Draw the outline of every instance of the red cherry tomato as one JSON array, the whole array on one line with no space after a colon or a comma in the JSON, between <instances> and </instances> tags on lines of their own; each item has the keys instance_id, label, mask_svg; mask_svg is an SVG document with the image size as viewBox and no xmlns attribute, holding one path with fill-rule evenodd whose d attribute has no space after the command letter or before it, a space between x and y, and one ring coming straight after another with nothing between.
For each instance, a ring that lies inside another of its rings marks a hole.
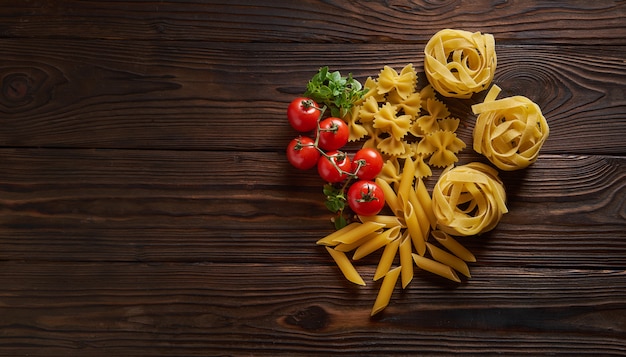
<instances>
[{"instance_id":1,"label":"red cherry tomato","mask_svg":"<svg viewBox=\"0 0 626 357\"><path fill-rule=\"evenodd\" d=\"M302 97L298 97L289 104L287 111L287 117L290 124L294 129L300 132L308 132L317 128L317 125L321 112L316 102L311 99Z\"/></svg>"},{"instance_id":2,"label":"red cherry tomato","mask_svg":"<svg viewBox=\"0 0 626 357\"><path fill-rule=\"evenodd\" d=\"M351 185L348 191L347 199L349 207L358 215L369 216L378 214L384 206L385 202L384 194L381 188L375 182L364 180L360 180Z\"/></svg>"},{"instance_id":3,"label":"red cherry tomato","mask_svg":"<svg viewBox=\"0 0 626 357\"><path fill-rule=\"evenodd\" d=\"M326 151L338 150L347 144L349 137L349 128L345 121L339 118L334 117L330 117L320 121L319 140L319 146Z\"/></svg>"},{"instance_id":4,"label":"red cherry tomato","mask_svg":"<svg viewBox=\"0 0 626 357\"><path fill-rule=\"evenodd\" d=\"M314 146L315 144L313 139L309 137L299 137L292 140L287 147L287 160L295 167L302 170L312 169L317 163L320 157L320 151Z\"/></svg>"},{"instance_id":5,"label":"red cherry tomato","mask_svg":"<svg viewBox=\"0 0 626 357\"><path fill-rule=\"evenodd\" d=\"M383 160L382 156L376 149L372 148L363 148L358 151L354 156L352 162L352 172L356 174L359 179L366 180L372 180L379 174L382 169L383 165Z\"/></svg>"},{"instance_id":6,"label":"red cherry tomato","mask_svg":"<svg viewBox=\"0 0 626 357\"><path fill-rule=\"evenodd\" d=\"M317 167L320 177L326 181L332 183L341 182L347 178L347 173L351 168L351 163L347 154L339 151L331 151L326 153L330 157L321 156L318 161Z\"/></svg>"}]
</instances>

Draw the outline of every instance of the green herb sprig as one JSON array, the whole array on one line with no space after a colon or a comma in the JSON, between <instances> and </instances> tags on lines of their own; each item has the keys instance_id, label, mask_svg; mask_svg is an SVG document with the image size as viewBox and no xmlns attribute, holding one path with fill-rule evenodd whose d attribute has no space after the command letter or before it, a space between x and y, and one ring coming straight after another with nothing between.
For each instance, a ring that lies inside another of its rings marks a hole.
<instances>
[{"instance_id":1,"label":"green herb sprig","mask_svg":"<svg viewBox=\"0 0 626 357\"><path fill-rule=\"evenodd\" d=\"M351 73L343 77L339 71L330 72L328 67L326 66L320 69L318 73L313 76L307 85L307 89L304 95L311 98L320 104L322 103L328 106L332 116L342 118L351 110L355 102L362 99L367 90L363 88L362 84L357 80L353 78Z\"/></svg>"}]
</instances>

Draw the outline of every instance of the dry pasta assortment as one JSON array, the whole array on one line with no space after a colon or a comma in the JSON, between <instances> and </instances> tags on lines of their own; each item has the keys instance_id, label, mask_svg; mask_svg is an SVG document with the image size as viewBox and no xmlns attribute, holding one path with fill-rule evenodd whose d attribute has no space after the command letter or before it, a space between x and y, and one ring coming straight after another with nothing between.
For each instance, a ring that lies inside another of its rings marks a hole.
<instances>
[{"instance_id":1,"label":"dry pasta assortment","mask_svg":"<svg viewBox=\"0 0 626 357\"><path fill-rule=\"evenodd\" d=\"M363 150L379 152L379 162L357 159L357 154L349 169L336 160L332 166L342 178L330 183L337 193L328 207L342 215L343 205L335 206L340 199L348 200L356 218L336 224L337 230L318 240L317 244L323 246L348 281L360 285L367 284L352 263L378 251L379 257L373 281L383 280L370 314L375 315L386 307L399 280L403 289L409 285L417 268L456 282L461 282L460 276L471 277L468 264L476 261L475 256L459 242L458 237L478 235L493 229L507 211L505 187L495 168L480 162L457 165L457 154L467 146L456 134L461 119L452 117L445 103L437 98L437 93L445 97L467 98L488 88L493 80L496 64L495 44L493 35L446 29L434 35L426 45L424 67L429 83L418 90L417 72L410 63L399 71L385 65L376 78L369 77L362 86L354 79L322 69L309 84L305 93L319 110L316 131L311 144L302 145L306 138L300 137L300 149L289 147L287 155L304 155L305 148L318 153L318 165L336 155L319 147L317 138L326 133L319 123L328 107L332 116L339 116L347 126L348 133L343 141L361 141ZM548 137L549 127L539 107L529 99L521 96L497 99L501 88L493 84L483 102L472 106L473 114L478 115L473 133L473 148L501 170L515 170L524 168L536 161L540 148ZM366 180L370 186L356 197L343 198L344 191L362 181L360 171L377 166ZM423 179L433 175L432 166L443 169L430 194ZM379 206L368 214L359 213L360 207L351 205L353 200L367 204L374 202Z\"/></svg>"}]
</instances>

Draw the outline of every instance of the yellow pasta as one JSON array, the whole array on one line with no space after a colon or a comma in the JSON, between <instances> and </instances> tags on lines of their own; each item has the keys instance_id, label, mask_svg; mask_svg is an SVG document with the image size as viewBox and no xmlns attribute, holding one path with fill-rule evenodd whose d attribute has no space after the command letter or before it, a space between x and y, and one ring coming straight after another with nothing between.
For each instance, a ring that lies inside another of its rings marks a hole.
<instances>
[{"instance_id":1,"label":"yellow pasta","mask_svg":"<svg viewBox=\"0 0 626 357\"><path fill-rule=\"evenodd\" d=\"M460 279L453 269L449 266L436 261L416 254L411 254L417 266L422 269L441 276L448 279L456 282L460 282Z\"/></svg>"},{"instance_id":2,"label":"yellow pasta","mask_svg":"<svg viewBox=\"0 0 626 357\"><path fill-rule=\"evenodd\" d=\"M452 236L479 235L494 228L507 211L506 192L497 170L490 166L476 162L454 167L458 160L457 154L467 146L456 134L461 121L453 117L436 92L446 97L466 98L489 87L497 64L493 35L448 29L436 33L426 45L424 67L429 84L421 89L417 89L417 73L410 63L399 72L386 65L376 79L369 77L365 83L366 94L344 118L350 129L350 141L363 140L362 147L376 148L382 153L385 161L382 171L375 180L385 195L385 202L391 212L372 216L358 216L358 221L320 239L317 244L324 245L346 278L355 284L366 285L350 260L361 259L383 248L373 277L374 281L384 278L370 315L376 315L387 306L399 277L403 289L408 287L416 272L414 264L420 269L460 283L460 275L471 278L469 263L476 261L476 257ZM549 129L538 106L523 96L496 99L501 89L494 84L481 103L471 106L477 116L473 141L475 151L484 155L500 169L511 170L524 167L535 161L539 150L549 134ZM431 167L441 167L443 171L430 194L422 178L432 175ZM397 255L399 259L399 266L392 268Z\"/></svg>"},{"instance_id":3,"label":"yellow pasta","mask_svg":"<svg viewBox=\"0 0 626 357\"><path fill-rule=\"evenodd\" d=\"M389 243L400 235L400 228L401 227L397 226L386 230L381 233L376 233L374 237L358 247L355 252L352 259L357 260L362 258L381 248Z\"/></svg>"},{"instance_id":4,"label":"yellow pasta","mask_svg":"<svg viewBox=\"0 0 626 357\"><path fill-rule=\"evenodd\" d=\"M417 194L415 190L409 190L409 200L411 204L415 211L416 216L419 223L419 225L422 230L422 236L426 242L430 228L430 221L425 209L419 201Z\"/></svg>"},{"instance_id":5,"label":"yellow pasta","mask_svg":"<svg viewBox=\"0 0 626 357\"><path fill-rule=\"evenodd\" d=\"M413 93L417 80L417 76L412 64L407 64L402 70L400 74L399 74L392 68L388 66L384 66L383 70L381 70L378 80L378 94L384 94L393 91L397 92L398 96L403 99L405 99Z\"/></svg>"},{"instance_id":6,"label":"yellow pasta","mask_svg":"<svg viewBox=\"0 0 626 357\"><path fill-rule=\"evenodd\" d=\"M335 246L334 249L338 251L347 252L351 251L367 243L367 242L376 238L379 236L379 232L376 232L376 231L366 235L362 238L349 244L344 243L340 243Z\"/></svg>"},{"instance_id":7,"label":"yellow pasta","mask_svg":"<svg viewBox=\"0 0 626 357\"><path fill-rule=\"evenodd\" d=\"M446 167L453 164L458 161L456 154L466 147L465 143L460 139L453 132L444 130L437 130L427 135L419 142L417 150L421 153L430 155L429 165L439 167Z\"/></svg>"},{"instance_id":8,"label":"yellow pasta","mask_svg":"<svg viewBox=\"0 0 626 357\"><path fill-rule=\"evenodd\" d=\"M458 257L447 252L429 243L426 243L428 250L433 258L435 260L441 263L451 267L462 274L469 278L471 277L469 269L467 265L463 260Z\"/></svg>"},{"instance_id":9,"label":"yellow pasta","mask_svg":"<svg viewBox=\"0 0 626 357\"><path fill-rule=\"evenodd\" d=\"M463 260L467 262L476 262L475 256L467 249L456 240L446 233L442 231L432 231L431 234L437 241L456 256Z\"/></svg>"},{"instance_id":10,"label":"yellow pasta","mask_svg":"<svg viewBox=\"0 0 626 357\"><path fill-rule=\"evenodd\" d=\"M397 226L404 227L405 225L404 220L397 216L381 215L364 216L358 215L359 221L364 223L367 222L372 221L383 224L385 228L392 228Z\"/></svg>"},{"instance_id":11,"label":"yellow pasta","mask_svg":"<svg viewBox=\"0 0 626 357\"><path fill-rule=\"evenodd\" d=\"M344 234L340 235L332 240L333 243L340 244L338 243L350 244L355 242L369 234L378 230L384 227L384 224L372 221L372 222L359 223L360 225Z\"/></svg>"},{"instance_id":12,"label":"yellow pasta","mask_svg":"<svg viewBox=\"0 0 626 357\"><path fill-rule=\"evenodd\" d=\"M392 265L400 244L401 239L395 239L387 245L383 251L375 272L373 280L376 281L385 276L390 269Z\"/></svg>"},{"instance_id":13,"label":"yellow pasta","mask_svg":"<svg viewBox=\"0 0 626 357\"><path fill-rule=\"evenodd\" d=\"M479 234L493 229L497 224L504 213L508 212L505 202L506 198L503 184L494 169L482 163L474 162L444 171L433 189L432 203L434 213L437 219L439 229L449 234L466 236Z\"/></svg>"},{"instance_id":14,"label":"yellow pasta","mask_svg":"<svg viewBox=\"0 0 626 357\"><path fill-rule=\"evenodd\" d=\"M493 79L497 63L494 37L490 34L472 33L467 31L451 29L445 29L436 33L428 42L424 51L425 55L424 64L427 79L434 88L441 94L447 97L468 98L473 94L481 91L487 88Z\"/></svg>"},{"instance_id":15,"label":"yellow pasta","mask_svg":"<svg viewBox=\"0 0 626 357\"><path fill-rule=\"evenodd\" d=\"M400 275L401 267L397 267L390 270L386 273L377 296L371 312L371 316L375 315L381 311L387 306L389 302L399 276Z\"/></svg>"},{"instance_id":16,"label":"yellow pasta","mask_svg":"<svg viewBox=\"0 0 626 357\"><path fill-rule=\"evenodd\" d=\"M413 263L411 258L412 250L412 243L410 238L405 233L401 239L402 240L399 246L400 266L401 266L402 288L406 288L413 278L414 271L413 267Z\"/></svg>"},{"instance_id":17,"label":"yellow pasta","mask_svg":"<svg viewBox=\"0 0 626 357\"><path fill-rule=\"evenodd\" d=\"M347 280L358 285L366 285L365 283L348 258L345 253L337 251L330 247L325 247L328 252L331 256Z\"/></svg>"},{"instance_id":18,"label":"yellow pasta","mask_svg":"<svg viewBox=\"0 0 626 357\"><path fill-rule=\"evenodd\" d=\"M433 211L432 206L432 199L422 179L418 179L416 183L415 193L416 193L419 203L423 207L426 214L430 223L431 228L435 228L436 224L436 218Z\"/></svg>"},{"instance_id":19,"label":"yellow pasta","mask_svg":"<svg viewBox=\"0 0 626 357\"><path fill-rule=\"evenodd\" d=\"M483 103L476 104L472 106L473 113L478 115L473 133L473 146L475 151L482 154L500 169L510 171L525 168L536 161L540 150L549 135L549 126L538 105L527 98L522 96L516 96L495 100L500 88L494 85Z\"/></svg>"},{"instance_id":20,"label":"yellow pasta","mask_svg":"<svg viewBox=\"0 0 626 357\"><path fill-rule=\"evenodd\" d=\"M338 230L331 233L323 238L319 240L315 243L319 245L334 246L338 243L334 241L334 240L344 235L362 225L362 224L358 222L354 222Z\"/></svg>"},{"instance_id":21,"label":"yellow pasta","mask_svg":"<svg viewBox=\"0 0 626 357\"><path fill-rule=\"evenodd\" d=\"M378 177L374 180L379 186L382 190L385 198L386 203L393 212L397 215L403 208L400 203L396 194L392 187L385 181Z\"/></svg>"},{"instance_id":22,"label":"yellow pasta","mask_svg":"<svg viewBox=\"0 0 626 357\"><path fill-rule=\"evenodd\" d=\"M398 115L398 107L389 103L385 103L374 116L374 122L373 127L380 130L381 132L389 134L397 141L405 136L411 126L411 119L410 115Z\"/></svg>"},{"instance_id":23,"label":"yellow pasta","mask_svg":"<svg viewBox=\"0 0 626 357\"><path fill-rule=\"evenodd\" d=\"M407 200L404 203L404 216L407 227L407 230L415 247L417 251L420 255L424 255L426 250L425 241L425 237L423 236L423 232L418 220L416 212L411 202Z\"/></svg>"},{"instance_id":24,"label":"yellow pasta","mask_svg":"<svg viewBox=\"0 0 626 357\"><path fill-rule=\"evenodd\" d=\"M403 169L398 187L397 192L398 197L402 197L405 199L407 199L409 195L409 191L413 189L413 183L415 176L415 165L411 159L406 159L404 163Z\"/></svg>"}]
</instances>

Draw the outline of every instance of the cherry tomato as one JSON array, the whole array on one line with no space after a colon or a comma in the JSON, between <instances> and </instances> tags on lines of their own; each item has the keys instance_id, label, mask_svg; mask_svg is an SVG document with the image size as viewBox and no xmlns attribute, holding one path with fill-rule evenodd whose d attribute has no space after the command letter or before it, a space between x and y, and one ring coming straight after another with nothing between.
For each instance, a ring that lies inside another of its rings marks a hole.
<instances>
[{"instance_id":1,"label":"cherry tomato","mask_svg":"<svg viewBox=\"0 0 626 357\"><path fill-rule=\"evenodd\" d=\"M349 207L358 215L369 216L378 214L384 206L385 202L384 194L381 188L375 182L364 180L360 180L351 185L348 191L347 199Z\"/></svg>"},{"instance_id":2,"label":"cherry tomato","mask_svg":"<svg viewBox=\"0 0 626 357\"><path fill-rule=\"evenodd\" d=\"M349 128L345 121L339 118L334 117L330 117L320 121L319 140L319 146L323 149L328 151L337 150L345 146L349 138Z\"/></svg>"},{"instance_id":3,"label":"cherry tomato","mask_svg":"<svg viewBox=\"0 0 626 357\"><path fill-rule=\"evenodd\" d=\"M315 144L313 139L309 137L299 137L292 140L287 147L287 157L289 162L295 167L302 170L312 169L317 163L320 157L320 151L313 145Z\"/></svg>"},{"instance_id":4,"label":"cherry tomato","mask_svg":"<svg viewBox=\"0 0 626 357\"><path fill-rule=\"evenodd\" d=\"M359 179L366 180L372 180L379 174L382 169L383 165L383 160L382 156L376 149L372 148L363 148L358 151L354 156L352 162L352 172L356 174ZM360 162L360 169L359 167Z\"/></svg>"},{"instance_id":5,"label":"cherry tomato","mask_svg":"<svg viewBox=\"0 0 626 357\"><path fill-rule=\"evenodd\" d=\"M287 117L290 124L294 129L300 132L308 132L317 128L317 125L321 112L316 102L311 99L302 97L298 97L289 104L287 111Z\"/></svg>"},{"instance_id":6,"label":"cherry tomato","mask_svg":"<svg viewBox=\"0 0 626 357\"><path fill-rule=\"evenodd\" d=\"M330 157L321 156L318 161L317 166L318 172L321 178L328 182L332 183L341 182L347 178L346 172L350 172L351 164L350 160L347 154L339 151L331 151L326 153ZM343 171L341 173L338 168Z\"/></svg>"}]
</instances>

